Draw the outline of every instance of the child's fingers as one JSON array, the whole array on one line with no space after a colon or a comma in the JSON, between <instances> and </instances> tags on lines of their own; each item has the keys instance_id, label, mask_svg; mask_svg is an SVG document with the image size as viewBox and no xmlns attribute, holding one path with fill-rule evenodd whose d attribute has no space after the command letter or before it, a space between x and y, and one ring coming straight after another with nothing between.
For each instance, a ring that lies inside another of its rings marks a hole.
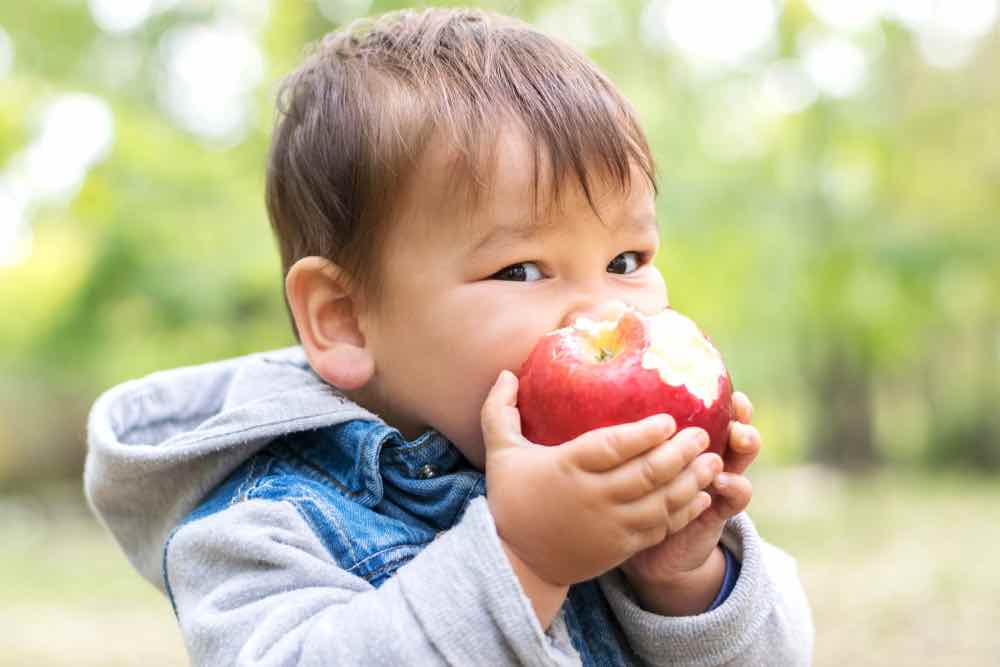
<instances>
[{"instance_id":1,"label":"child's fingers","mask_svg":"<svg viewBox=\"0 0 1000 667\"><path fill-rule=\"evenodd\" d=\"M680 530L697 517L713 503L709 492L699 490L683 505L671 510L666 509L662 494L651 494L626 505L621 508L627 518L626 522L634 532L643 535L649 534L652 538L659 531L657 539L650 539L645 546L650 546L663 540L667 536Z\"/></svg>"},{"instance_id":2,"label":"child's fingers","mask_svg":"<svg viewBox=\"0 0 1000 667\"><path fill-rule=\"evenodd\" d=\"M733 422L730 427L729 449L739 454L747 455L752 454L756 455L759 451L761 446L761 437L759 432L756 427L738 422Z\"/></svg>"},{"instance_id":3,"label":"child's fingers","mask_svg":"<svg viewBox=\"0 0 1000 667\"><path fill-rule=\"evenodd\" d=\"M505 369L499 376L484 402L481 412L481 422L485 446L489 450L524 441L521 434L520 417L516 405L518 382L517 377Z\"/></svg>"},{"instance_id":4,"label":"child's fingers","mask_svg":"<svg viewBox=\"0 0 1000 667\"><path fill-rule=\"evenodd\" d=\"M749 424L751 420L753 412L752 404L746 394L738 391L733 393L732 400L737 420L745 424Z\"/></svg>"},{"instance_id":5,"label":"child's fingers","mask_svg":"<svg viewBox=\"0 0 1000 667\"><path fill-rule=\"evenodd\" d=\"M700 490L687 504L678 510L670 513L669 528L668 530L671 535L678 532L686 527L706 510L710 507L713 501L709 493Z\"/></svg>"},{"instance_id":6,"label":"child's fingers","mask_svg":"<svg viewBox=\"0 0 1000 667\"><path fill-rule=\"evenodd\" d=\"M709 444L707 433L699 428L687 428L666 442L661 443L655 449L633 459L615 469L602 473L599 482L610 500L617 503L626 503L649 495L675 480L683 473L692 468L691 463ZM702 488L712 480L708 478L703 485L694 489Z\"/></svg>"},{"instance_id":7,"label":"child's fingers","mask_svg":"<svg viewBox=\"0 0 1000 667\"><path fill-rule=\"evenodd\" d=\"M752 484L748 478L740 474L726 473L720 473L712 484L712 488L716 496L714 507L720 518L726 520L746 509L752 497Z\"/></svg>"},{"instance_id":8,"label":"child's fingers","mask_svg":"<svg viewBox=\"0 0 1000 667\"><path fill-rule=\"evenodd\" d=\"M657 414L635 422L592 430L559 447L559 451L569 458L570 462L580 469L589 472L605 472L616 468L669 439L676 431L676 423L669 414Z\"/></svg>"},{"instance_id":9,"label":"child's fingers","mask_svg":"<svg viewBox=\"0 0 1000 667\"><path fill-rule=\"evenodd\" d=\"M726 471L738 474L742 474L756 458L761 448L761 438L757 429L753 426L733 421L730 426L729 442L726 457Z\"/></svg>"},{"instance_id":10,"label":"child's fingers","mask_svg":"<svg viewBox=\"0 0 1000 667\"><path fill-rule=\"evenodd\" d=\"M687 505L703 489L709 486L721 471L723 466L721 458L717 454L709 453L701 455L670 482L666 486L664 490L665 500L671 513Z\"/></svg>"}]
</instances>

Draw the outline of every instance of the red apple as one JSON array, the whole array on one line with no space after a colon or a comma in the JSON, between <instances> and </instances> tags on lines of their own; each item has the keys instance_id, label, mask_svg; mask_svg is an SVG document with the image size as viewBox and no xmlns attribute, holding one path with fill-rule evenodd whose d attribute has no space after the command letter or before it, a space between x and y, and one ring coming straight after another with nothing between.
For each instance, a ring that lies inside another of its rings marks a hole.
<instances>
[{"instance_id":1,"label":"red apple","mask_svg":"<svg viewBox=\"0 0 1000 667\"><path fill-rule=\"evenodd\" d=\"M630 309L614 321L597 321L579 317L572 326L561 328L542 337L522 366L519 375L518 405L524 437L543 446L562 444L587 431L602 427L635 421L654 414L667 413L675 418L678 431L689 426L703 427L710 436L710 451L722 454L728 441L729 424L733 418L732 383L720 354L693 321L669 307L657 315L647 316Z\"/></svg>"}]
</instances>

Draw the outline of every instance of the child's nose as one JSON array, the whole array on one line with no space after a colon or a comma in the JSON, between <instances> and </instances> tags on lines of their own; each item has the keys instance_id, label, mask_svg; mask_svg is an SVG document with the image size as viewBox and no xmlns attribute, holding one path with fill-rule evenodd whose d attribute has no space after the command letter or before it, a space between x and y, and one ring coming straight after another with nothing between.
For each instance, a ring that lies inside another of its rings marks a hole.
<instances>
[{"instance_id":1,"label":"child's nose","mask_svg":"<svg viewBox=\"0 0 1000 667\"><path fill-rule=\"evenodd\" d=\"M605 300L597 302L579 304L567 310L559 327L564 327L572 325L578 317L584 317L597 321L614 321L630 308L626 303L620 300Z\"/></svg>"}]
</instances>

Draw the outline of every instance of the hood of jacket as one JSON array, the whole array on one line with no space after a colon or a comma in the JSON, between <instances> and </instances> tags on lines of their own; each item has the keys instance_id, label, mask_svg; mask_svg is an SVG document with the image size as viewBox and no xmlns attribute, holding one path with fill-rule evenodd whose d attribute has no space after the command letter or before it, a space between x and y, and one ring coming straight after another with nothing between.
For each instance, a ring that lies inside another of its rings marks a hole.
<instances>
[{"instance_id":1,"label":"hood of jacket","mask_svg":"<svg viewBox=\"0 0 1000 667\"><path fill-rule=\"evenodd\" d=\"M173 528L225 477L274 439L288 433L319 428L355 419L379 420L377 416L349 400L311 371L301 346L159 372L118 385L103 393L92 407L88 422L88 449L84 473L84 490L90 507L122 547L131 563L149 581L162 590L161 549Z\"/></svg>"}]
</instances>

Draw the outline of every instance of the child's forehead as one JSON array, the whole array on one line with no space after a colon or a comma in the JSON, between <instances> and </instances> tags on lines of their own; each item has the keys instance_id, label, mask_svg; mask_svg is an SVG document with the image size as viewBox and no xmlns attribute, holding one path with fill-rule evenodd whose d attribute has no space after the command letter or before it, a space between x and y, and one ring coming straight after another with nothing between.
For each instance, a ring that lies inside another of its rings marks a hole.
<instances>
[{"instance_id":1,"label":"child's forehead","mask_svg":"<svg viewBox=\"0 0 1000 667\"><path fill-rule=\"evenodd\" d=\"M557 173L547 152L540 149L525 130L507 125L477 146L460 148L446 141L432 141L415 166L411 184L416 187L407 188L407 208L421 218L440 224L451 221L456 233L480 235L495 227L516 227L535 228L551 224L568 215L573 216L591 208L625 207L629 215L646 217L652 213L653 189L640 169L634 165L627 185L619 184L596 159L585 166L590 194L590 201L572 169L562 168L562 173Z\"/></svg>"}]
</instances>

